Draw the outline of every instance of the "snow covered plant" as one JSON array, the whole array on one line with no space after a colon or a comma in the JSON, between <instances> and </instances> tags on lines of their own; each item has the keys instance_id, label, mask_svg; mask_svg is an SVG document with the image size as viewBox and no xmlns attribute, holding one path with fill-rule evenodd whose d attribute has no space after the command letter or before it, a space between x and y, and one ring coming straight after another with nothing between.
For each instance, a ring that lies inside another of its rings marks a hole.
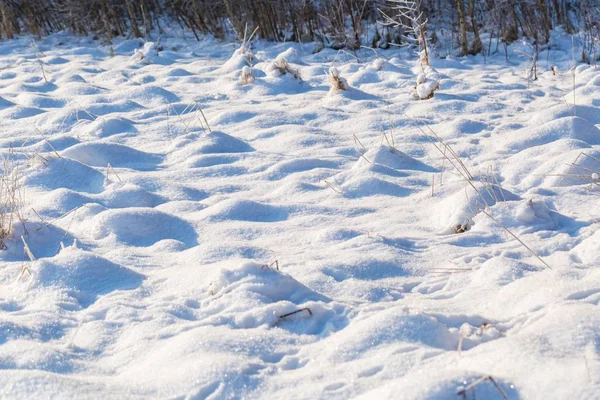
<instances>
[{"instance_id":1,"label":"snow covered plant","mask_svg":"<svg viewBox=\"0 0 600 400\"><path fill-rule=\"evenodd\" d=\"M267 72L271 75L276 77L288 74L292 75L296 79L303 81L298 70L290 65L289 60L297 58L297 54L293 48L291 48L286 51L280 54L271 62L267 68Z\"/></svg>"},{"instance_id":2,"label":"snow covered plant","mask_svg":"<svg viewBox=\"0 0 600 400\"><path fill-rule=\"evenodd\" d=\"M331 66L328 73L329 77L331 92L336 92L342 90L348 90L349 86L345 78L341 77L337 68Z\"/></svg>"},{"instance_id":3,"label":"snow covered plant","mask_svg":"<svg viewBox=\"0 0 600 400\"><path fill-rule=\"evenodd\" d=\"M431 67L427 66L423 70L417 77L416 85L410 94L413 99L418 100L424 100L432 98L434 96L434 92L439 89L439 82L440 78L436 70Z\"/></svg>"},{"instance_id":4,"label":"snow covered plant","mask_svg":"<svg viewBox=\"0 0 600 400\"><path fill-rule=\"evenodd\" d=\"M248 84L254 82L255 79L252 71L251 67L245 65L242 69L241 74L240 83L244 85L244 84Z\"/></svg>"},{"instance_id":5,"label":"snow covered plant","mask_svg":"<svg viewBox=\"0 0 600 400\"><path fill-rule=\"evenodd\" d=\"M132 58L133 61L139 62L143 62L149 64L153 63L158 56L159 48L156 43L152 42L146 42L141 49L135 49Z\"/></svg>"}]
</instances>

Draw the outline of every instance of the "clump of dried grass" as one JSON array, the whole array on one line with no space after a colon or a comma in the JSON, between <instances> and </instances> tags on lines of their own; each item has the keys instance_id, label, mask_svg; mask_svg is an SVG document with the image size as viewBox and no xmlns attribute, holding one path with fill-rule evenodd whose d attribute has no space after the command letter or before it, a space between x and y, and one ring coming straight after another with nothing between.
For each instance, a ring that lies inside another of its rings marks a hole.
<instances>
[{"instance_id":1,"label":"clump of dried grass","mask_svg":"<svg viewBox=\"0 0 600 400\"><path fill-rule=\"evenodd\" d=\"M297 80L302 81L302 79L299 70L291 66L285 57L277 57L273 62L271 66L271 70L276 71L280 75L290 74L292 76Z\"/></svg>"},{"instance_id":2,"label":"clump of dried grass","mask_svg":"<svg viewBox=\"0 0 600 400\"><path fill-rule=\"evenodd\" d=\"M22 193L19 176L19 171L17 166L13 159L14 155L12 147L4 157L2 164L2 171L0 175L0 249L3 250L7 249L6 241L9 239L14 230L13 226L16 221L21 222L25 235L27 231L24 221L24 217L22 213L23 203Z\"/></svg>"}]
</instances>

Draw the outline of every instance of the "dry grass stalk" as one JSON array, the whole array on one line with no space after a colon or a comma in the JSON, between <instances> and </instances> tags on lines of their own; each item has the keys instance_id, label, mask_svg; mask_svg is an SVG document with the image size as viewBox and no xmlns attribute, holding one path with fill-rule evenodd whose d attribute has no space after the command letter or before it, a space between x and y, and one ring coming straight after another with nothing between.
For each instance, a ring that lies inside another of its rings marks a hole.
<instances>
[{"instance_id":1,"label":"dry grass stalk","mask_svg":"<svg viewBox=\"0 0 600 400\"><path fill-rule=\"evenodd\" d=\"M24 252L32 262L36 260L36 259L29 247L24 237L22 236L21 235L21 239L24 246Z\"/></svg>"},{"instance_id":2,"label":"dry grass stalk","mask_svg":"<svg viewBox=\"0 0 600 400\"><path fill-rule=\"evenodd\" d=\"M183 127L183 134L189 134L193 130L199 126L202 129L211 133L212 131L204 113L197 101L194 101L186 106L179 114L170 103L167 103L167 119L168 131L170 135L173 126L176 126L170 122L171 115L174 115Z\"/></svg>"},{"instance_id":3,"label":"dry grass stalk","mask_svg":"<svg viewBox=\"0 0 600 400\"><path fill-rule=\"evenodd\" d=\"M35 128L37 132L44 140L49 146L58 158L62 158L55 148L53 146L51 143L43 133L36 127L37 128Z\"/></svg>"},{"instance_id":4,"label":"dry grass stalk","mask_svg":"<svg viewBox=\"0 0 600 400\"><path fill-rule=\"evenodd\" d=\"M43 62L41 59L41 57L45 56L39 49L36 44L32 39L32 46L35 50L35 55L38 63L39 63L43 77L44 80L47 85L48 81L45 71Z\"/></svg>"},{"instance_id":5,"label":"dry grass stalk","mask_svg":"<svg viewBox=\"0 0 600 400\"><path fill-rule=\"evenodd\" d=\"M280 271L279 264L278 260L276 260L269 264L265 264L260 268L265 269L275 269L276 271ZM273 268L274 267L276 268Z\"/></svg>"},{"instance_id":6,"label":"dry grass stalk","mask_svg":"<svg viewBox=\"0 0 600 400\"><path fill-rule=\"evenodd\" d=\"M249 49L249 45L259 28L259 26L256 27L249 37L247 35L248 24L245 25L244 35L240 49L241 53L245 56L246 60L246 62L250 65L252 65L254 55L253 54Z\"/></svg>"},{"instance_id":7,"label":"dry grass stalk","mask_svg":"<svg viewBox=\"0 0 600 400\"><path fill-rule=\"evenodd\" d=\"M331 183L327 180L325 178L324 182L334 191L339 194L343 194L343 192L339 189L337 188Z\"/></svg>"},{"instance_id":8,"label":"dry grass stalk","mask_svg":"<svg viewBox=\"0 0 600 400\"><path fill-rule=\"evenodd\" d=\"M18 169L13 160L13 149L10 148L8 154L4 157L3 168L0 178L0 249L7 249L6 241L13 232L13 223L17 220L22 223L24 235L28 234L22 210L23 204L22 194L19 177Z\"/></svg>"},{"instance_id":9,"label":"dry grass stalk","mask_svg":"<svg viewBox=\"0 0 600 400\"><path fill-rule=\"evenodd\" d=\"M313 314L311 310L307 307L305 307L289 313L279 316L280 321L281 320L304 311L308 312L308 313L311 317Z\"/></svg>"},{"instance_id":10,"label":"dry grass stalk","mask_svg":"<svg viewBox=\"0 0 600 400\"><path fill-rule=\"evenodd\" d=\"M123 182L119 176L110 163L107 163L106 174L106 180L109 181L110 181L109 173L112 171L112 173L116 176L120 183L122 183Z\"/></svg>"}]
</instances>

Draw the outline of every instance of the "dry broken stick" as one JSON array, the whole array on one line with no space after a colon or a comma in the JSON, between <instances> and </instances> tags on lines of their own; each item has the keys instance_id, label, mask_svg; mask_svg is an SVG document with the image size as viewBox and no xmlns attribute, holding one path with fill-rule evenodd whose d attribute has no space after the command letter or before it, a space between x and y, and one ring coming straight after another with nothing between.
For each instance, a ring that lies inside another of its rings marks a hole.
<instances>
[{"instance_id":1,"label":"dry broken stick","mask_svg":"<svg viewBox=\"0 0 600 400\"><path fill-rule=\"evenodd\" d=\"M507 396L491 375L487 375L477 380L466 387L458 391L456 395L462 396L462 398L466 400L468 391L473 389L480 384L488 380L494 385L496 389L504 400L508 400Z\"/></svg>"},{"instance_id":2,"label":"dry broken stick","mask_svg":"<svg viewBox=\"0 0 600 400\"><path fill-rule=\"evenodd\" d=\"M275 270L280 271L279 266L278 260L276 260L270 264L265 264L260 268L263 269L273 269L273 266L275 266Z\"/></svg>"},{"instance_id":3,"label":"dry broken stick","mask_svg":"<svg viewBox=\"0 0 600 400\"><path fill-rule=\"evenodd\" d=\"M305 307L289 313L279 316L279 320L284 319L288 317L299 313L305 311L307 311L311 317L313 315L312 311L307 307Z\"/></svg>"}]
</instances>

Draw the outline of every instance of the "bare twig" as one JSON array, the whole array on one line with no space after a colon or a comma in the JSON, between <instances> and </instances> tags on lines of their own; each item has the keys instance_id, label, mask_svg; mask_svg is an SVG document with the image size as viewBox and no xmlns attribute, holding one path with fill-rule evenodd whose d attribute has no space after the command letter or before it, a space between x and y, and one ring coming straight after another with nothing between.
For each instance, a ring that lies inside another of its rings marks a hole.
<instances>
[{"instance_id":1,"label":"bare twig","mask_svg":"<svg viewBox=\"0 0 600 400\"><path fill-rule=\"evenodd\" d=\"M279 316L279 318L280 320L299 313L304 311L308 312L311 317L313 314L311 310L307 307L305 307L289 313Z\"/></svg>"},{"instance_id":2,"label":"bare twig","mask_svg":"<svg viewBox=\"0 0 600 400\"><path fill-rule=\"evenodd\" d=\"M504 400L508 400L507 396L501 388L493 378L492 376L488 375L475 381L466 387L458 391L457 394L463 397L463 399L466 399L467 392L474 389L477 386L484 382L489 380L494 386Z\"/></svg>"}]
</instances>

